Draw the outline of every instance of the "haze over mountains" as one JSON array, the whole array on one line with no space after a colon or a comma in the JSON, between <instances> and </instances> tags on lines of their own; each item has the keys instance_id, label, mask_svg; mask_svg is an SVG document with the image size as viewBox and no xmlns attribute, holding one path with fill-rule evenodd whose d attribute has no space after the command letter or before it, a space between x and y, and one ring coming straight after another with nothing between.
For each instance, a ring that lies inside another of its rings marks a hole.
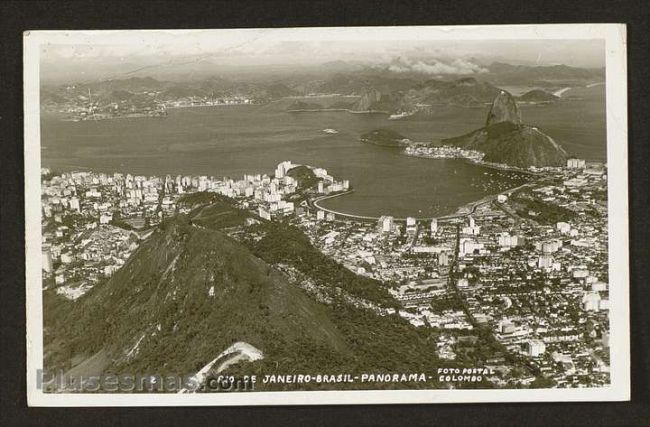
<instances>
[{"instance_id":1,"label":"haze over mountains","mask_svg":"<svg viewBox=\"0 0 650 427\"><path fill-rule=\"evenodd\" d=\"M436 66L421 62L422 66L398 67L394 61L381 65L367 65L345 61L335 61L319 67L310 66L292 67L267 67L263 70L242 69L239 73L224 72L223 68L216 67L212 73L161 75L155 72L158 68L145 67L136 72L95 79L84 78L73 80L71 76L64 82L53 83L43 80L41 98L43 105L57 105L89 94L98 101L107 103L120 101L126 98L136 98L144 92L155 92L155 100L166 100L190 97L219 98L238 96L245 97L261 102L267 102L289 96L301 96L315 93L353 95L361 97L357 105L348 105L352 110L361 111L368 109L385 110L391 112L413 110L418 104L443 103L465 106L474 106L490 102L501 85L524 85L552 90L571 85L580 86L604 80L604 70L579 68L562 65L552 66L535 66L513 65L497 62L486 65L461 68L449 66ZM151 97L144 97L143 101L152 101Z\"/></svg>"},{"instance_id":2,"label":"haze over mountains","mask_svg":"<svg viewBox=\"0 0 650 427\"><path fill-rule=\"evenodd\" d=\"M177 34L162 32L141 32L137 38L109 37L96 44L48 44L41 53L41 73L43 81L55 83L85 82L133 77L149 77L169 81L202 80L217 75L239 79L253 80L262 76L274 79L308 74L317 79L329 74L354 72L365 69L388 70L395 74L436 77L442 75L457 76L481 75L488 76L493 73L510 73L514 70L495 69L497 63L527 67L565 65L576 68L597 69L604 66L604 41L596 39L584 40L558 39L550 43L546 40L520 39L514 40L496 39L449 40L445 37L435 37L436 29L418 29L411 27L397 27L367 28L258 29L194 31Z\"/></svg>"}]
</instances>

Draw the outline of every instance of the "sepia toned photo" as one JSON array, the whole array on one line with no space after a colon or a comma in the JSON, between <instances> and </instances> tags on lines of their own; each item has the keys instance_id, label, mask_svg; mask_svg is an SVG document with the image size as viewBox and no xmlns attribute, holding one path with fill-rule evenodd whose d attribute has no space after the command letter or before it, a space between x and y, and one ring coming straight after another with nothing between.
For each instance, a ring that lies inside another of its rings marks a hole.
<instances>
[{"instance_id":1,"label":"sepia toned photo","mask_svg":"<svg viewBox=\"0 0 650 427\"><path fill-rule=\"evenodd\" d=\"M25 140L28 325L28 395L32 406L473 402L481 401L625 400L629 397L626 86L624 25L564 25L522 26L329 28L157 31L38 31L25 34Z\"/></svg>"}]
</instances>

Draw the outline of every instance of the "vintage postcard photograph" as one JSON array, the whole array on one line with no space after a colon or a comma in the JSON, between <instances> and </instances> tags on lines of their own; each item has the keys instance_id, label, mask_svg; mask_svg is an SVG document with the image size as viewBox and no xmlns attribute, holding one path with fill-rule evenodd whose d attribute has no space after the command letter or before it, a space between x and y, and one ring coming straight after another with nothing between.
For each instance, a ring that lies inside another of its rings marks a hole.
<instances>
[{"instance_id":1,"label":"vintage postcard photograph","mask_svg":"<svg viewBox=\"0 0 650 427\"><path fill-rule=\"evenodd\" d=\"M27 265L27 388L30 406L253 405L629 400L627 136L625 25L561 25L433 27L367 27L201 30L35 31L24 34L26 255Z\"/></svg>"}]
</instances>

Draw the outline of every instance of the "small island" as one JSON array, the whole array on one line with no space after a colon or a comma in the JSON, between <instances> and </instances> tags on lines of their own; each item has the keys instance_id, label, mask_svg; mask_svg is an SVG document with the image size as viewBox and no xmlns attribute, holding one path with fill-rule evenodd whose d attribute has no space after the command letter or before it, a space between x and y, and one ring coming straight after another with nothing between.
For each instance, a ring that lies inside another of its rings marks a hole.
<instances>
[{"instance_id":1,"label":"small island","mask_svg":"<svg viewBox=\"0 0 650 427\"><path fill-rule=\"evenodd\" d=\"M394 130L383 128L385 129L379 129L363 134L360 138L361 142L367 143L380 146L391 147L401 147L407 145L412 141Z\"/></svg>"},{"instance_id":2,"label":"small island","mask_svg":"<svg viewBox=\"0 0 650 427\"><path fill-rule=\"evenodd\" d=\"M517 101L521 103L530 104L547 104L556 102L561 98L553 94L540 89L535 89L530 91L529 91L518 97Z\"/></svg>"}]
</instances>

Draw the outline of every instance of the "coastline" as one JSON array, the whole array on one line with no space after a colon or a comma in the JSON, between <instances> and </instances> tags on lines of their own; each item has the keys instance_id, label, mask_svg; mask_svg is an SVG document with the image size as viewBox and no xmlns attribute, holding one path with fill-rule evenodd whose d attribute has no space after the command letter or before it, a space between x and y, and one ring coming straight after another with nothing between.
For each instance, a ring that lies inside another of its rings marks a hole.
<instances>
[{"instance_id":1,"label":"coastline","mask_svg":"<svg viewBox=\"0 0 650 427\"><path fill-rule=\"evenodd\" d=\"M493 201L501 194L505 194L509 195L516 191L533 184L545 176L539 176L539 178L495 194L489 194L477 200L472 201L460 206L452 213L443 215L427 217L414 217L416 221L430 221L434 219L441 221L447 221L465 217L473 214L479 206ZM311 206L329 213L351 220L365 222L373 222L379 220L380 216L372 216L360 215L338 211L318 205L322 201L351 194L355 190L350 190L346 192L318 197L312 200L308 199L307 203ZM393 221L406 222L407 218L396 217Z\"/></svg>"},{"instance_id":2,"label":"coastline","mask_svg":"<svg viewBox=\"0 0 650 427\"><path fill-rule=\"evenodd\" d=\"M290 113L313 112L345 112L353 114L390 114L389 112L381 110L366 110L358 111L349 109L341 108L323 108L319 109L298 109L284 110Z\"/></svg>"},{"instance_id":3,"label":"coastline","mask_svg":"<svg viewBox=\"0 0 650 427\"><path fill-rule=\"evenodd\" d=\"M247 103L223 103L221 104L211 104L189 105L173 105L165 106L166 109L183 109L194 108L215 107L233 107L240 106L261 105L265 104Z\"/></svg>"},{"instance_id":4,"label":"coastline","mask_svg":"<svg viewBox=\"0 0 650 427\"><path fill-rule=\"evenodd\" d=\"M499 194L505 194L509 195L542 179L547 175L542 172L537 172L488 162L476 161L471 159L460 157L449 158L451 159L464 161L470 164L496 170L521 173L532 176L537 178L523 184L505 190L495 194L489 194L477 200L472 201L460 206L452 213L443 215L428 217L413 217L418 221L429 221L435 219L441 221L446 221L464 217L473 214L479 206L491 202L497 198ZM316 208L324 211L347 219L365 222L379 220L380 216L374 216L360 215L338 211L319 205L319 202L351 194L355 190L350 190L345 192L318 197L312 200L308 198L308 204ZM440 160L445 160L445 158L433 157L422 155L408 154L402 152L403 155L427 159ZM394 221L405 222L407 218L394 218Z\"/></svg>"},{"instance_id":5,"label":"coastline","mask_svg":"<svg viewBox=\"0 0 650 427\"><path fill-rule=\"evenodd\" d=\"M475 160L468 158L459 156L455 157L435 157L426 155L416 154L409 154L403 151L402 155L403 154L410 157L414 157L427 159L434 160L459 160L464 161L467 163L492 169L506 171L521 173L534 176L543 176L544 172L537 172L512 166L505 165L496 163L487 162Z\"/></svg>"},{"instance_id":6,"label":"coastline","mask_svg":"<svg viewBox=\"0 0 650 427\"><path fill-rule=\"evenodd\" d=\"M67 118L62 118L59 120L66 122L76 122L74 123L83 122L101 121L120 120L130 119L153 118L165 118L168 116L165 114L157 114L153 115L143 114L136 114L132 115L125 115L108 117L88 118L79 119Z\"/></svg>"},{"instance_id":7,"label":"coastline","mask_svg":"<svg viewBox=\"0 0 650 427\"><path fill-rule=\"evenodd\" d=\"M190 105L168 105L164 104L164 110L160 113L153 114L143 113L132 113L124 115L120 115L105 117L95 117L79 118L75 119L74 117L69 116L70 113L59 111L45 111L46 114L58 115L62 116L59 120L66 122L100 121L107 120L142 118L166 118L167 116L166 110L174 110L195 108L218 107L231 107L251 105L261 105L263 104L243 103L225 103L221 104L212 104Z\"/></svg>"}]
</instances>

